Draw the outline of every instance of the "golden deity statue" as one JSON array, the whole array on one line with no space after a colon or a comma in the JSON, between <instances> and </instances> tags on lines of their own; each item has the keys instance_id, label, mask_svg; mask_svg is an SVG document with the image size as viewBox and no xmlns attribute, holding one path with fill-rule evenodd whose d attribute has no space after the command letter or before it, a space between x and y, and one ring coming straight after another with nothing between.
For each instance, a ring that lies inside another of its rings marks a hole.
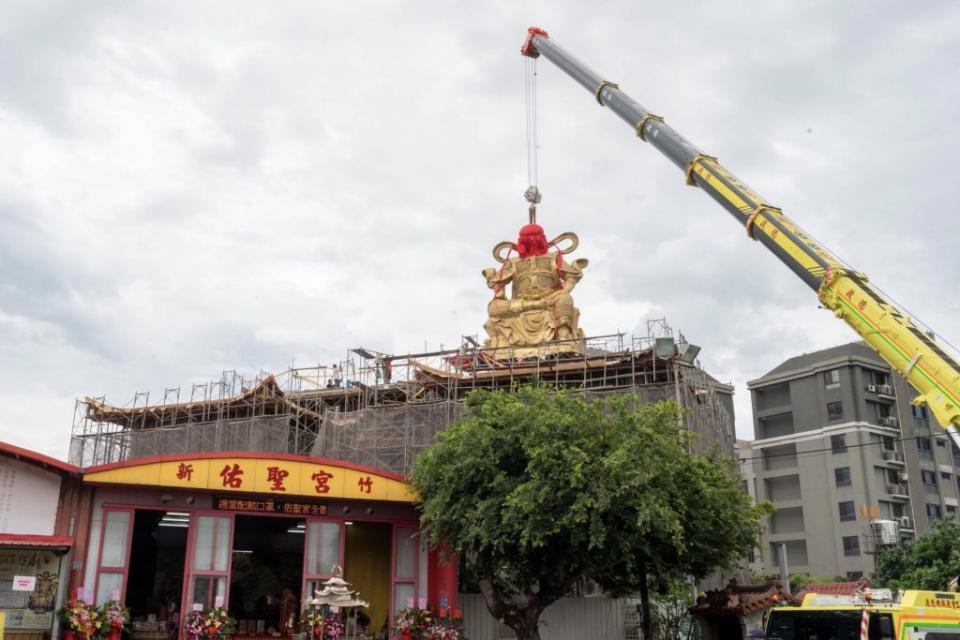
<instances>
[{"instance_id":1,"label":"golden deity statue","mask_svg":"<svg viewBox=\"0 0 960 640\"><path fill-rule=\"evenodd\" d=\"M510 348L513 350L494 354L499 359L513 357L519 359L561 353L582 353L584 349L584 333L579 327L579 311L574 305L571 292L581 278L588 261L582 258L567 263L563 256L575 250L579 241L574 233L566 232L548 243L542 226L530 223L521 228L518 243L502 242L494 246L493 255L501 267L483 269L483 275L495 295L488 306L489 318L484 327L489 336L484 346L491 349ZM560 249L559 243L568 239L571 245ZM506 294L507 284L511 285L510 298ZM505 249L509 250L506 256L501 255Z\"/></svg>"}]
</instances>

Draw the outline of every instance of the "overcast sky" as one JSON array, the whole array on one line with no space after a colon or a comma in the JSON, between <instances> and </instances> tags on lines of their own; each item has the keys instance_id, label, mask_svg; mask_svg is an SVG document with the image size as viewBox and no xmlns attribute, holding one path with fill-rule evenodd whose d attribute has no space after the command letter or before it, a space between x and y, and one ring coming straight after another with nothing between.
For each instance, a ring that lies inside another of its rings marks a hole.
<instances>
[{"instance_id":1,"label":"overcast sky","mask_svg":"<svg viewBox=\"0 0 960 640\"><path fill-rule=\"evenodd\" d=\"M337 360L359 344L395 354L457 344L461 335L481 333L489 293L480 275L496 242L513 238L525 219L526 161L520 42L534 23L725 165L946 338L958 340L956 158L960 153L960 5L954 2L483 2L170 2L5 0L0 9L0 439L65 457L76 396L105 394L113 404L127 404L135 393L218 377L223 368L252 373ZM701 191L684 185L682 173L548 61L539 64L541 221L550 236L575 230L590 264L575 294L588 335L645 330L645 319L663 317L700 346L704 368L736 385L738 434L751 436L748 381L791 355L853 340L855 334L818 307L815 295Z\"/></svg>"}]
</instances>

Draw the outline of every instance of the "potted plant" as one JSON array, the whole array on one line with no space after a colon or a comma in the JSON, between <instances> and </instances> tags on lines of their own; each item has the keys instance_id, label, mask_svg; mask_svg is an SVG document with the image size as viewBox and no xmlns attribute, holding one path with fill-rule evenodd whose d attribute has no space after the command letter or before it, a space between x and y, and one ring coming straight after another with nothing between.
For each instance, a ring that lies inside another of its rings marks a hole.
<instances>
[{"instance_id":1,"label":"potted plant","mask_svg":"<svg viewBox=\"0 0 960 640\"><path fill-rule=\"evenodd\" d=\"M129 623L130 618L128 609L117 600L112 600L103 606L101 613L101 617L105 626L108 640L120 640L123 628Z\"/></svg>"}]
</instances>

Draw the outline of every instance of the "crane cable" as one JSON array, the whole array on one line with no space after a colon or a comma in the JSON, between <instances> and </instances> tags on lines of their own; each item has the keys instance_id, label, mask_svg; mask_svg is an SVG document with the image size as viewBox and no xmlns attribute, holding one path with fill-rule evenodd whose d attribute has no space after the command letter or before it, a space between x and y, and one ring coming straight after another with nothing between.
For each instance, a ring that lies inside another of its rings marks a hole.
<instances>
[{"instance_id":1,"label":"crane cable","mask_svg":"<svg viewBox=\"0 0 960 640\"><path fill-rule=\"evenodd\" d=\"M537 77L536 58L524 56L525 66L524 85L526 117L527 168L529 185L524 194L524 198L529 204L529 224L536 224L536 208L543 198L537 186L538 179L537 103L536 81Z\"/></svg>"}]
</instances>

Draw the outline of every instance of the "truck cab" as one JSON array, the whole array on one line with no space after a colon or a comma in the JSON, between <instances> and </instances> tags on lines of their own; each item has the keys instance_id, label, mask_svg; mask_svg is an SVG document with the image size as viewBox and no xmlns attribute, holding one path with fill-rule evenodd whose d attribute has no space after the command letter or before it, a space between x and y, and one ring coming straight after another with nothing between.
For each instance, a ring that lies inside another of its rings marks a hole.
<instances>
[{"instance_id":1,"label":"truck cab","mask_svg":"<svg viewBox=\"0 0 960 640\"><path fill-rule=\"evenodd\" d=\"M769 640L960 640L960 594L954 593L910 590L896 593L879 589L850 596L842 596L808 593L800 606L782 606L772 610L767 621L765 637Z\"/></svg>"}]
</instances>

